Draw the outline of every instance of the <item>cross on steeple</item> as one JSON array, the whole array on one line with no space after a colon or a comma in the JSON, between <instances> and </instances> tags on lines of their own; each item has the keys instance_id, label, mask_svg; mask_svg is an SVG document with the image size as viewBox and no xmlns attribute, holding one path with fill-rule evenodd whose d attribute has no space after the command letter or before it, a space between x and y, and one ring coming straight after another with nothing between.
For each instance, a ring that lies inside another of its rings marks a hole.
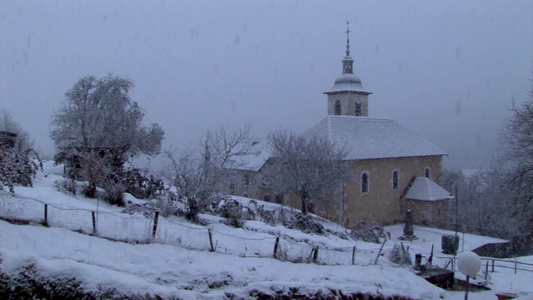
<instances>
[{"instance_id":1,"label":"cross on steeple","mask_svg":"<svg viewBox=\"0 0 533 300\"><path fill-rule=\"evenodd\" d=\"M349 34L351 31L349 29L349 21L347 21L347 31L346 29L347 38L346 55L349 56L350 54L349 36Z\"/></svg>"}]
</instances>

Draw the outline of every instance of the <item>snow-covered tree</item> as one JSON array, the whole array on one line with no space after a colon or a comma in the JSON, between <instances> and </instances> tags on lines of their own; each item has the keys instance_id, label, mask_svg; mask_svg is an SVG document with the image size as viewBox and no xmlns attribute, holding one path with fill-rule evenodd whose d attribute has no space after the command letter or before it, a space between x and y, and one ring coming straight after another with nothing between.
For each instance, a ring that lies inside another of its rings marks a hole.
<instances>
[{"instance_id":1,"label":"snow-covered tree","mask_svg":"<svg viewBox=\"0 0 533 300\"><path fill-rule=\"evenodd\" d=\"M530 237L533 237L533 83L528 92L528 99L519 106L512 108L513 115L506 125L504 133L507 163L503 172L506 187L510 191L509 200L515 208L513 212L515 218L522 220L525 231Z\"/></svg>"},{"instance_id":2,"label":"snow-covered tree","mask_svg":"<svg viewBox=\"0 0 533 300\"><path fill-rule=\"evenodd\" d=\"M521 189L525 192L524 196L529 204L533 199L533 84L532 86L527 101L523 102L520 106L512 108L513 115L506 125L504 135L506 142L505 144L508 156L512 163L511 171L509 174L512 180L513 185Z\"/></svg>"},{"instance_id":3,"label":"snow-covered tree","mask_svg":"<svg viewBox=\"0 0 533 300\"><path fill-rule=\"evenodd\" d=\"M175 187L179 198L186 203L186 214L188 219L195 221L197 220L197 214L208 207L214 201L216 197L224 194L227 190L227 182L234 172L234 167L239 164L239 158L247 153L248 149L246 141L252 128L248 125L234 133L230 133L226 127L221 126L216 130L207 132L202 138L198 149L186 151L177 157L175 149L164 152L170 161L169 170L173 179L172 183Z\"/></svg>"},{"instance_id":4,"label":"snow-covered tree","mask_svg":"<svg viewBox=\"0 0 533 300\"><path fill-rule=\"evenodd\" d=\"M284 129L279 129L269 134L268 138L274 165L276 166L274 171L270 172L268 180L277 191L284 192L292 192L300 198L302 206L302 213L306 215L308 204L312 200L319 201L323 193L336 184L340 183L347 175L347 168L343 161L346 156L346 153L343 148L325 138L314 136L297 135Z\"/></svg>"},{"instance_id":5,"label":"snow-covered tree","mask_svg":"<svg viewBox=\"0 0 533 300\"><path fill-rule=\"evenodd\" d=\"M0 112L0 191L4 186L8 187L10 191L14 193L14 186L18 184L24 186L32 186L32 180L38 170L42 167L39 155L33 149L29 147L28 134L24 132L8 111L2 109Z\"/></svg>"},{"instance_id":6,"label":"snow-covered tree","mask_svg":"<svg viewBox=\"0 0 533 300\"><path fill-rule=\"evenodd\" d=\"M135 101L131 100L128 94L133 87L133 83L128 79L110 75L99 79L93 76L87 76L81 79L65 94L66 98L61 108L52 118L51 124L53 128L50 134L60 152L55 157L55 163L65 163L71 172L67 175L74 180L80 177L88 181L89 185L86 194L91 197L95 196L96 186L105 181L110 174L121 172L124 164L128 158L139 153L154 155L159 153L164 132L158 124L151 124L150 128L142 125L144 113Z\"/></svg>"},{"instance_id":7,"label":"snow-covered tree","mask_svg":"<svg viewBox=\"0 0 533 300\"><path fill-rule=\"evenodd\" d=\"M31 148L31 144L29 140L29 134L21 128L15 120L10 112L4 109L0 109L0 131L12 133L17 135L16 139L17 141L16 146L21 150L26 150Z\"/></svg>"},{"instance_id":8,"label":"snow-covered tree","mask_svg":"<svg viewBox=\"0 0 533 300\"><path fill-rule=\"evenodd\" d=\"M464 178L459 172L443 172L443 185L448 187L457 186L458 200L451 210L451 215L455 216L457 204L457 222L459 226L466 225L469 231L481 234L506 238L528 238L533 239L533 87L529 92L528 99L520 105L511 109L513 114L505 126L502 136L504 154L487 170L479 171L468 178ZM451 217L452 223L455 223L455 217Z\"/></svg>"},{"instance_id":9,"label":"snow-covered tree","mask_svg":"<svg viewBox=\"0 0 533 300\"><path fill-rule=\"evenodd\" d=\"M483 235L507 238L520 234L521 228L521 221L515 215L515 205L513 200L515 193L507 183L507 178L501 167L499 166L485 170L481 170L466 178L459 172L453 172L447 171L443 172L443 185L457 192L456 197L459 200L452 205L450 213L450 221L452 228L460 230L462 225L466 225L469 232L475 233ZM453 181L449 180L453 175Z\"/></svg>"}]
</instances>

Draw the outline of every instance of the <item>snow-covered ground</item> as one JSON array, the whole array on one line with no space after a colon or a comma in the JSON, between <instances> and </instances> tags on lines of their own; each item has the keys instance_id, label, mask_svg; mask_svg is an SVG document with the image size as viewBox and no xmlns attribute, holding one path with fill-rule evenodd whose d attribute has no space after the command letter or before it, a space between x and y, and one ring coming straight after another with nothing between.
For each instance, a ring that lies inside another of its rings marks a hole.
<instances>
[{"instance_id":1,"label":"snow-covered ground","mask_svg":"<svg viewBox=\"0 0 533 300\"><path fill-rule=\"evenodd\" d=\"M8 273L33 261L42 274L52 276L76 276L88 290L95 290L98 286L114 288L118 291L139 294L157 294L164 297L177 296L186 299L220 299L228 295L247 297L255 291L269 293L297 288L299 293L313 295L320 291L341 290L345 294L359 292L389 296L399 295L416 299L463 299L465 293L445 291L417 276L408 268L397 267L387 259L387 255L403 232L403 225L388 226L384 229L391 234L391 240L386 242L383 255L374 266L374 261L381 245L342 239L332 234L325 236L307 234L280 226L271 226L259 221L247 221L243 228L235 228L222 224L219 217L206 215L201 216L210 223L206 226L192 224L179 217L160 218L156 239L151 239L152 221L139 214L129 215L120 213L121 209L78 196L65 195L54 187L55 180L60 180L61 168L46 164L45 172L36 179L33 188L16 187L17 198L6 192L0 192L0 215L20 213L36 220L42 220L42 203L23 199L28 196L50 205L51 228L34 225L14 225L0 220L0 256L3 261L0 267ZM509 269L498 268L489 274L489 291L471 293L469 299L496 299L495 293L510 292L533 298L533 272L515 271ZM449 260L440 250L441 234L453 234L447 231L415 226L416 240L402 242L410 247L410 254L421 253L427 258L434 244L434 264L442 266ZM307 257L313 246L320 246L319 262L341 265L328 265L282 262L271 257L276 236L282 236L281 248L288 256ZM118 242L78 233L71 230L92 232L91 212L98 206L99 213L98 235L121 239L126 234L128 239L142 239L153 242L149 244L134 244ZM494 243L502 240L466 234L464 240L465 252L487 243ZM208 229L212 229L216 252L209 252ZM345 231L337 225L323 220L325 227L333 231ZM282 209L275 204L256 201L266 209ZM355 265L351 265L351 248L357 247ZM60 215L53 207L74 209ZM26 204L22 208L12 209L15 200ZM518 258L524 262L533 263L533 256ZM238 199L246 205L247 199Z\"/></svg>"}]
</instances>

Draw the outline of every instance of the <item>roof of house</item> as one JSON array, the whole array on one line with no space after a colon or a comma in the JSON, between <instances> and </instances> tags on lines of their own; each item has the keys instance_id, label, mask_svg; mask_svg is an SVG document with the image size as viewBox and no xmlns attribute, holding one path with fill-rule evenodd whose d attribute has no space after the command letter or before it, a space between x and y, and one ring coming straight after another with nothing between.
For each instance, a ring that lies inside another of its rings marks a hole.
<instances>
[{"instance_id":1,"label":"roof of house","mask_svg":"<svg viewBox=\"0 0 533 300\"><path fill-rule=\"evenodd\" d=\"M426 201L435 201L453 199L453 195L434 182L430 178L422 177L417 177L409 189L406 195L405 194L405 199L417 200Z\"/></svg>"},{"instance_id":2,"label":"roof of house","mask_svg":"<svg viewBox=\"0 0 533 300\"><path fill-rule=\"evenodd\" d=\"M250 138L243 143L242 147L246 148L246 155L241 155L236 157L234 162L231 166L232 169L241 170L255 171L259 171L266 162L270 156L270 151L268 151L267 140L265 139L254 138Z\"/></svg>"},{"instance_id":3,"label":"roof of house","mask_svg":"<svg viewBox=\"0 0 533 300\"><path fill-rule=\"evenodd\" d=\"M447 154L444 151L430 142L392 120L386 119L379 119L367 117L343 116L337 116L329 115L304 134L326 137L331 141L340 146L344 146L347 153L346 160L356 160L390 158L422 156L442 156Z\"/></svg>"}]
</instances>

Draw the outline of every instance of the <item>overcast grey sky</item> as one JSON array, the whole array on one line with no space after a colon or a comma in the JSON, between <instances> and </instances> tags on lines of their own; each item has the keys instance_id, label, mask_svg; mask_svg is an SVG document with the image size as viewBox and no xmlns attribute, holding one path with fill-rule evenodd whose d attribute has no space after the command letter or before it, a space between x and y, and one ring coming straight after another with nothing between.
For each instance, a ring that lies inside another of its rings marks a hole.
<instances>
[{"instance_id":1,"label":"overcast grey sky","mask_svg":"<svg viewBox=\"0 0 533 300\"><path fill-rule=\"evenodd\" d=\"M373 93L370 97L370 116L390 118L415 131L449 153L447 166L470 168L486 166L495 152L497 136L506 118L513 98L518 104L526 99L526 90L531 85L533 62L533 1L201 1L22 1L0 0L0 108L6 108L35 140L37 148L50 155L55 151L49 136L49 120L64 99L64 94L77 80L89 74L101 77L109 73L130 78L136 84L131 96L146 112L146 121L159 123L166 132L165 147L172 144L181 149L196 141L205 130L223 124L235 127L253 121L253 136L264 137L271 130L281 126L302 133L327 115L325 91L329 91L341 70L341 59L345 56L346 21L350 21L352 54L355 72L361 77L364 87Z\"/></svg>"}]
</instances>

